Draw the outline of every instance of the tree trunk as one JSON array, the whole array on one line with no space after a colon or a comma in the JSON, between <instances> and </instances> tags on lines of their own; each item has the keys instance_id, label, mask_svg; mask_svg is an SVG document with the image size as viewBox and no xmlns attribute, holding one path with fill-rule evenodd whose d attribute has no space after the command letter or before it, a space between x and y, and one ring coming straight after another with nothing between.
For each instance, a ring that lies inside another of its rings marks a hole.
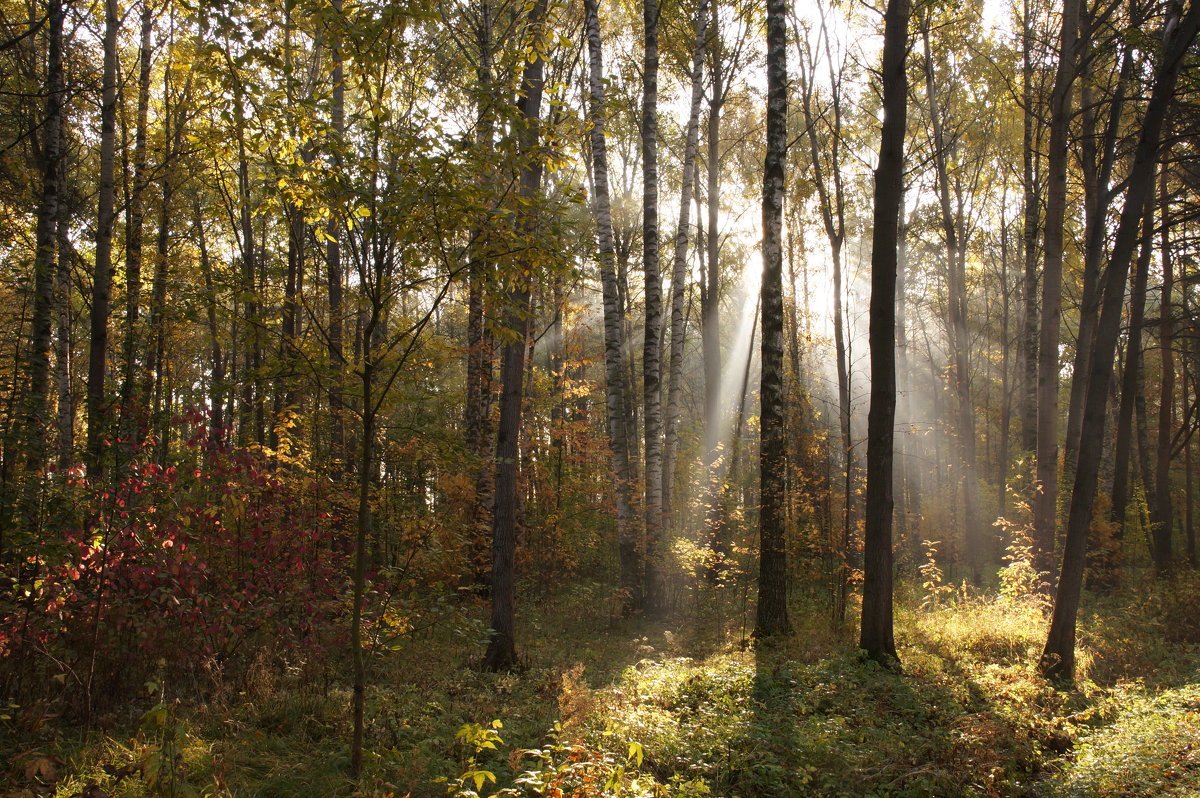
<instances>
[{"instance_id":1,"label":"tree trunk","mask_svg":"<svg viewBox=\"0 0 1200 798\"><path fill-rule=\"evenodd\" d=\"M707 226L706 251L702 268L701 299L702 352L705 379L704 398L704 414L705 518L707 543L716 558L708 574L711 581L722 573L731 548L724 528L721 501L721 399L722 359L720 345L720 249L719 226L720 178L720 131L721 111L724 95L719 21L717 2L710 4L710 21L708 27L708 39L710 46L712 84L707 123Z\"/></svg>"},{"instance_id":2,"label":"tree trunk","mask_svg":"<svg viewBox=\"0 0 1200 798\"><path fill-rule=\"evenodd\" d=\"M676 455L678 447L678 429L682 392L685 331L685 291L688 271L687 262L691 205L694 188L695 166L698 147L700 106L703 92L703 56L707 33L707 0L700 0L696 18L696 33L693 48L691 80L691 100L686 131L681 176L679 219L675 235L672 277L671 338L669 372L670 376L664 438L662 512L667 525L672 522L674 509L672 505Z\"/></svg>"},{"instance_id":3,"label":"tree trunk","mask_svg":"<svg viewBox=\"0 0 1200 798\"><path fill-rule=\"evenodd\" d=\"M1173 268L1170 253L1170 245L1167 184L1169 171L1164 163L1160 171L1159 218L1159 247L1162 277L1160 308L1159 343L1161 357L1159 406L1155 481L1156 485L1156 501L1152 509L1152 529L1155 568L1158 575L1166 575L1171 569L1173 560L1171 534L1173 522L1172 495L1170 480L1173 428L1172 410L1174 402L1175 388L1172 292L1174 288Z\"/></svg>"},{"instance_id":4,"label":"tree trunk","mask_svg":"<svg viewBox=\"0 0 1200 798\"><path fill-rule=\"evenodd\" d=\"M1001 303L1000 331L1001 357L1001 381L999 445L996 463L996 481L998 516L1004 518L1007 512L1007 488L1012 409L1011 370L1011 345L1010 328L1011 296L1009 276L1009 229L1007 216L1001 216L1001 251L1000 255ZM1007 205L1007 189L1006 185L1002 207Z\"/></svg>"},{"instance_id":5,"label":"tree trunk","mask_svg":"<svg viewBox=\"0 0 1200 798\"><path fill-rule=\"evenodd\" d=\"M1024 452L1035 452L1037 440L1037 393L1038 335L1037 291L1038 287L1037 254L1037 231L1040 219L1038 200L1037 160L1038 156L1035 139L1035 126L1038 115L1034 107L1032 50L1033 40L1030 0L1024 0L1022 18L1022 89L1023 121L1022 172L1024 196L1023 201L1023 236L1024 273L1022 284L1023 299L1022 368L1020 411L1022 435L1021 447Z\"/></svg>"},{"instance_id":6,"label":"tree trunk","mask_svg":"<svg viewBox=\"0 0 1200 798\"><path fill-rule=\"evenodd\" d=\"M31 344L28 357L30 374L25 442L27 448L27 485L30 490L25 508L26 522L36 523L37 507L36 476L44 471L47 461L47 446L50 362L55 293L56 246L62 209L63 177L63 101L64 93L62 41L64 16L61 0L50 0L47 7L48 48L45 84L46 99L41 158L42 183L35 230L34 285Z\"/></svg>"},{"instance_id":7,"label":"tree trunk","mask_svg":"<svg viewBox=\"0 0 1200 798\"><path fill-rule=\"evenodd\" d=\"M1039 569L1047 569L1053 557L1057 519L1058 473L1058 395L1060 378L1059 341L1064 230L1069 152L1068 137L1072 112L1071 98L1076 69L1080 0L1064 0L1057 71L1050 104L1050 118L1047 197L1044 227L1044 252L1037 405L1037 457L1036 478L1039 489L1033 500L1035 556Z\"/></svg>"},{"instance_id":8,"label":"tree trunk","mask_svg":"<svg viewBox=\"0 0 1200 798\"><path fill-rule=\"evenodd\" d=\"M1185 501L1184 521L1185 525L1185 549L1189 564L1193 569L1197 567L1197 559L1196 540L1194 520L1194 510L1193 481L1194 477L1192 453L1193 443L1190 436L1184 443L1185 477L1184 493ZM1189 386L1193 385L1187 358L1184 358L1184 376L1182 388L1182 406L1188 407L1188 400ZM1187 293L1185 289L1183 299L1183 308L1187 312ZM1188 349L1193 351L1188 354L1194 354L1194 343L1189 341Z\"/></svg>"},{"instance_id":9,"label":"tree trunk","mask_svg":"<svg viewBox=\"0 0 1200 798\"><path fill-rule=\"evenodd\" d=\"M210 258L208 251L199 198L197 193L193 206L193 224L196 232L200 267L204 281L206 318L209 334L210 368L209 391L209 443L215 446L223 442L225 434L224 403L225 362L221 347L219 326L217 320L217 302Z\"/></svg>"},{"instance_id":10,"label":"tree trunk","mask_svg":"<svg viewBox=\"0 0 1200 798\"><path fill-rule=\"evenodd\" d=\"M838 421L845 461L843 475L843 524L839 547L835 589L834 618L839 624L843 622L852 573L851 552L853 525L853 503L854 461L851 422L851 391L843 305L843 247L845 239L844 196L840 164L841 130L841 91L840 78L830 63L830 84L832 121L829 131L830 149L830 175L826 175L820 149L816 116L812 108L816 59L805 38L801 44L801 102L815 187L817 192L821 217L830 247L833 275L833 327L837 377ZM822 11L822 38L829 42ZM832 61L832 56L827 46L825 55Z\"/></svg>"},{"instance_id":11,"label":"tree trunk","mask_svg":"<svg viewBox=\"0 0 1200 798\"><path fill-rule=\"evenodd\" d=\"M97 224L95 242L95 263L91 303L89 362L87 392L87 466L89 476L98 481L104 474L105 438L109 431L110 409L107 402L105 389L108 349L108 331L113 273L112 258L112 239L115 213L114 203L115 122L117 99L117 40L120 16L117 0L105 0L105 26L103 38L102 92Z\"/></svg>"},{"instance_id":12,"label":"tree trunk","mask_svg":"<svg viewBox=\"0 0 1200 798\"><path fill-rule=\"evenodd\" d=\"M762 338L761 346L760 473L760 546L757 614L754 634L758 639L789 633L786 534L787 499L786 494L787 445L785 421L782 265L782 224L785 195L785 169L787 138L786 0L767 0L767 73L766 150L763 181L763 271L761 288Z\"/></svg>"},{"instance_id":13,"label":"tree trunk","mask_svg":"<svg viewBox=\"0 0 1200 798\"><path fill-rule=\"evenodd\" d=\"M593 210L597 227L598 263L600 268L604 310L606 420L613 460L613 472L618 542L620 555L622 588L626 591L627 608L640 603L642 565L637 543L637 525L633 510L634 502L632 494L634 483L630 471L630 455L625 418L627 413L623 383L626 368L624 326L619 306L617 278L615 272L605 124L606 118L604 92L602 46L596 0L585 0L586 27L589 55L589 95L590 137L594 186Z\"/></svg>"},{"instance_id":14,"label":"tree trunk","mask_svg":"<svg viewBox=\"0 0 1200 798\"><path fill-rule=\"evenodd\" d=\"M1139 252L1129 300L1129 328L1124 359L1114 455L1111 518L1117 524L1116 535L1118 539L1123 538L1129 494L1128 490L1133 432L1133 416L1140 388L1139 378L1142 366L1142 330L1153 235L1153 213L1148 209L1143 222Z\"/></svg>"},{"instance_id":15,"label":"tree trunk","mask_svg":"<svg viewBox=\"0 0 1200 798\"><path fill-rule=\"evenodd\" d=\"M1126 86L1132 71L1132 60L1127 49L1123 55L1117 84L1111 104L1101 146L1096 148L1096 118L1090 84L1085 82L1081 88L1081 110L1084 126L1081 142L1085 195L1085 239L1080 323L1072 373L1086 375L1089 367L1099 300L1099 281L1107 231L1108 212L1113 196L1109 184L1116 157L1116 146L1119 133ZM1063 481L1072 481L1076 465L1086 380L1072 379L1064 448Z\"/></svg>"},{"instance_id":16,"label":"tree trunk","mask_svg":"<svg viewBox=\"0 0 1200 798\"><path fill-rule=\"evenodd\" d=\"M482 586L489 578L486 543L491 527L492 470L488 454L493 444L491 413L493 386L493 345L485 326L485 291L492 265L488 262L486 221L482 221L473 233L473 245L468 266L468 304L465 426L466 444L475 461L474 496L472 511L473 532L470 543L476 572L475 581ZM493 124L493 76L492 5L490 0L481 0L478 11L479 21L476 31L479 60L477 71L477 109L478 127L477 144L484 154L494 145Z\"/></svg>"},{"instance_id":17,"label":"tree trunk","mask_svg":"<svg viewBox=\"0 0 1200 798\"><path fill-rule=\"evenodd\" d=\"M362 401L360 458L358 472L358 508L353 570L353 599L351 625L352 666L353 674L352 697L352 715L351 774L356 779L361 772L363 752L366 674L362 635L363 600L365 589L367 546L372 534L373 518L370 496L374 470L377 399L374 392L376 363L371 349L382 312L382 294L377 292L371 298L370 317L364 333L363 354L361 372Z\"/></svg>"},{"instance_id":18,"label":"tree trunk","mask_svg":"<svg viewBox=\"0 0 1200 798\"><path fill-rule=\"evenodd\" d=\"M653 612L659 609L658 549L662 532L662 487L663 473L661 391L662 318L662 290L659 260L657 132L658 33L659 9L657 0L643 0L644 50L641 137L643 184L643 259L645 302L645 332L643 342L643 392L645 456L645 598L646 609Z\"/></svg>"},{"instance_id":19,"label":"tree trunk","mask_svg":"<svg viewBox=\"0 0 1200 798\"><path fill-rule=\"evenodd\" d=\"M131 185L128 198L125 263L126 293L124 365L120 393L120 434L123 439L123 451L141 443L145 430L142 422L146 409L140 405L144 397L137 396L138 360L141 355L139 332L143 256L144 196L147 185L147 142L152 46L152 15L149 3L144 0L141 5L138 86Z\"/></svg>"},{"instance_id":20,"label":"tree trunk","mask_svg":"<svg viewBox=\"0 0 1200 798\"><path fill-rule=\"evenodd\" d=\"M1119 332L1125 284L1133 252L1137 242L1142 215L1153 194L1154 166L1158 160L1159 140L1184 57L1200 29L1200 3L1191 2L1183 19L1168 19L1168 34L1155 74L1151 96L1147 104L1127 185L1126 196L1104 282L1103 296L1086 396L1079 456L1071 502L1058 589L1046 644L1038 667L1047 678L1071 682L1074 675L1075 633L1087 544L1098 477L1114 351Z\"/></svg>"},{"instance_id":21,"label":"tree trunk","mask_svg":"<svg viewBox=\"0 0 1200 798\"><path fill-rule=\"evenodd\" d=\"M897 662L893 628L893 562L892 539L893 492L893 444L896 395L895 353L895 300L899 211L903 194L904 144L908 91L905 61L908 39L909 0L887 0L881 73L883 118L878 164L875 174L872 251L872 281L869 334L871 361L871 386L867 446L867 473L862 621L859 646L871 658L881 662Z\"/></svg>"},{"instance_id":22,"label":"tree trunk","mask_svg":"<svg viewBox=\"0 0 1200 798\"><path fill-rule=\"evenodd\" d=\"M906 284L908 267L907 263L905 198L902 190L898 210L896 284L896 316L897 414L896 425L902 429L902 435L895 448L900 464L894 479L894 516L902 545L907 544L913 553L920 552L914 515L919 502L909 500L908 492L916 490L915 469L909 456L912 435L913 417L911 396L913 383L908 355Z\"/></svg>"},{"instance_id":23,"label":"tree trunk","mask_svg":"<svg viewBox=\"0 0 1200 798\"><path fill-rule=\"evenodd\" d=\"M335 474L344 472L346 458L344 406L342 391L345 366L344 343L343 273L341 258L341 238L342 222L334 217L327 226L326 269L329 313L327 339L327 348L331 375L328 399L332 420L330 431L330 445ZM333 161L335 169L340 167L345 128L344 109L344 69L340 31L343 0L331 0L334 13L339 19L335 20L330 49L332 66L331 81L332 100L331 113L331 128L333 136Z\"/></svg>"},{"instance_id":24,"label":"tree trunk","mask_svg":"<svg viewBox=\"0 0 1200 798\"><path fill-rule=\"evenodd\" d=\"M65 205L59 202L57 221L56 298L57 307L55 336L57 384L57 456L59 469L64 471L72 465L74 457L76 409L73 384L74 360L72 341L73 291L70 269L70 261L72 250L69 234L68 214ZM59 186L65 186L65 174L60 163Z\"/></svg>"},{"instance_id":25,"label":"tree trunk","mask_svg":"<svg viewBox=\"0 0 1200 798\"><path fill-rule=\"evenodd\" d=\"M528 330L533 263L526 263L515 269L506 322L512 336L502 350L500 414L496 452L495 503L493 517L493 549L491 635L483 665L488 670L509 670L517 664L515 637L515 562L518 462L525 347ZM532 56L524 68L517 110L524 123L520 133L519 150L522 158L519 186L524 232L532 239L537 233L535 211L531 207L540 192L543 166L536 152L540 135L540 117L544 79L544 60L542 53L547 0L536 0L528 14Z\"/></svg>"}]
</instances>

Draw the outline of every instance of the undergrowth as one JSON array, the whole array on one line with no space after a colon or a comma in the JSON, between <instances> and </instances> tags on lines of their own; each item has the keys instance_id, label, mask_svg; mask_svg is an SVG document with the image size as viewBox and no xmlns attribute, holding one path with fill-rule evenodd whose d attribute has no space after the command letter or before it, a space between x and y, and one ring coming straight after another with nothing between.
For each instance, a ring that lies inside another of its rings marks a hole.
<instances>
[{"instance_id":1,"label":"undergrowth","mask_svg":"<svg viewBox=\"0 0 1200 798\"><path fill-rule=\"evenodd\" d=\"M1200 645L1182 624L1197 600L1189 582L1167 591L1151 582L1135 582L1116 594L1092 597L1080 631L1079 677L1073 690L1056 691L1035 673L1046 624L1043 602L942 593L935 605L906 594L896 615L902 673L890 672L858 656L848 630L831 630L818 608L794 608L798 634L783 643L746 648L733 631L714 636L710 620L668 628L614 619L596 603L561 597L529 612L522 625L527 635L522 672L490 675L471 666L482 649L483 627L463 621L426 630L396 649L374 656L368 697L365 776L355 784L349 777L347 691L338 678L322 684L264 666L227 693L195 698L153 681L142 700L106 718L103 732L81 733L51 717L0 718L8 766L0 796L106 798L154 796L550 796L1120 796L1200 793ZM463 619L479 611L468 602L460 611ZM729 610L730 631L741 623Z\"/></svg>"}]
</instances>

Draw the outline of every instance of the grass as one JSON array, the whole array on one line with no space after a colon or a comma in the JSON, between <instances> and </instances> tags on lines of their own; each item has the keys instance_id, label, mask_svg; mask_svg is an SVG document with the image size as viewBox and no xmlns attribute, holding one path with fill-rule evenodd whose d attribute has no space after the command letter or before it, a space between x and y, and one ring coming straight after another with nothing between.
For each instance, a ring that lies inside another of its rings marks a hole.
<instances>
[{"instance_id":1,"label":"grass","mask_svg":"<svg viewBox=\"0 0 1200 798\"><path fill-rule=\"evenodd\" d=\"M508 790L507 795L566 795L873 796L1091 796L1200 794L1200 649L1192 627L1176 628L1198 599L1191 582L1168 590L1138 582L1111 596L1093 597L1081 625L1080 677L1073 691L1055 692L1033 670L1045 630L1044 612L1032 604L970 598L923 611L916 596L902 602L896 618L903 673L893 673L859 657L847 635L830 631L822 612L793 609L798 633L780 644L745 649L734 634L715 635L712 618L677 628L613 621L600 606L564 596L531 609L523 620L525 669L518 674L488 674L470 667L482 649L483 629L465 622L435 629L373 660L368 706L366 773L357 785L348 778L348 693L337 679L313 687L263 666L222 694L201 698L173 697L169 685L107 724L107 734L82 735L51 719L34 732L9 727L9 778L0 795L114 796L427 796ZM478 747L455 735L467 724L485 724L502 720L497 747ZM29 769L44 759L55 769L57 793L37 792ZM142 769L117 781L111 772L140 764ZM729 608L720 618L733 630L741 623Z\"/></svg>"}]
</instances>

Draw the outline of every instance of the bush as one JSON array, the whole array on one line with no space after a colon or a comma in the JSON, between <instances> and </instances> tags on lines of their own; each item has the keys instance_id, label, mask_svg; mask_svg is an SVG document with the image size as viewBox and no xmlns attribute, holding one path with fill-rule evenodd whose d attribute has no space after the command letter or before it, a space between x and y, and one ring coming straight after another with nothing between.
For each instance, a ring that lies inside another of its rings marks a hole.
<instances>
[{"instance_id":1,"label":"bush","mask_svg":"<svg viewBox=\"0 0 1200 798\"><path fill-rule=\"evenodd\" d=\"M277 462L262 452L212 446L199 424L182 467L165 466L138 458L128 465L116 486L95 485L74 470L55 488L55 503L81 509L86 522L47 533L22 551L22 572L0 596L0 682L18 700L49 698L47 685L56 685L70 708L109 706L140 688L149 675L162 672L212 686L249 666L266 652L276 660L303 659L309 651L327 649L339 639L349 544L342 532L337 502L325 502L312 475Z\"/></svg>"}]
</instances>

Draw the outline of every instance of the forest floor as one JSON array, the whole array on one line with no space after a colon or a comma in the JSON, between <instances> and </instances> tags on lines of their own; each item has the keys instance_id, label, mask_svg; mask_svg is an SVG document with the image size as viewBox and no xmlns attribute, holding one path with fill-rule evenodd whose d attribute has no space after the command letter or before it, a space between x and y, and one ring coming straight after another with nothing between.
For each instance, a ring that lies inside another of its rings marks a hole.
<instances>
[{"instance_id":1,"label":"forest floor","mask_svg":"<svg viewBox=\"0 0 1200 798\"><path fill-rule=\"evenodd\" d=\"M904 671L893 673L859 657L849 632L832 632L826 611L793 607L794 637L778 645L749 647L742 638L742 619L716 600L685 623L613 622L582 589L528 609L521 621L523 670L509 674L483 673L473 666L482 650L479 622L441 625L375 657L368 694L365 774L356 786L349 778L349 693L340 679L318 680L259 666L222 693L165 702L153 697L108 720L107 732L83 734L51 719L15 743L0 796L35 796L356 796L513 795L921 796L1200 795L1200 579L1187 575L1167 591L1138 576L1116 593L1088 596L1081 626L1080 676L1073 690L1057 691L1036 676L1035 666L1045 630L1044 612L1036 606L993 599L910 595L899 604L896 636ZM36 788L38 769L54 775L57 791Z\"/></svg>"}]
</instances>

